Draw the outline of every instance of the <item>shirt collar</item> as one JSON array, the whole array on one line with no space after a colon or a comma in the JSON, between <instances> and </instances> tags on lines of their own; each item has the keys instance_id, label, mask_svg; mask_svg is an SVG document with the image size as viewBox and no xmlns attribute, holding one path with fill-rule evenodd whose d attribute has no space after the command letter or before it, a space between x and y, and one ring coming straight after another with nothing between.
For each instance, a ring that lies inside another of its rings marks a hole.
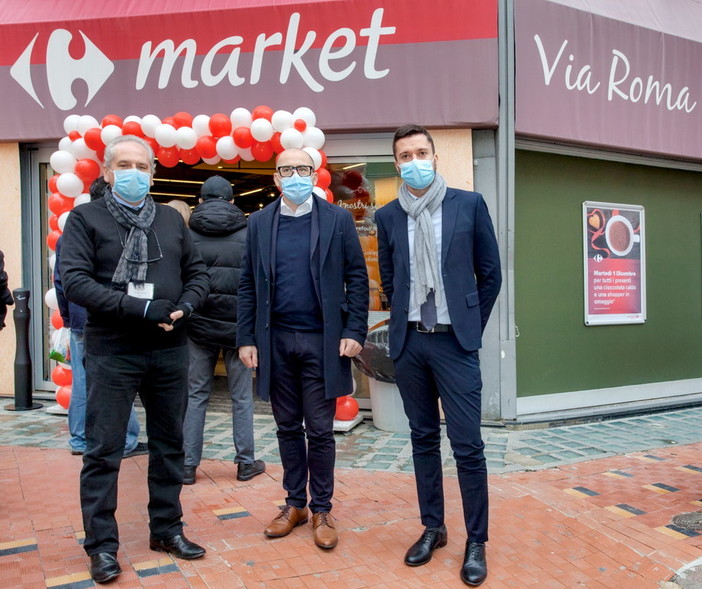
<instances>
[{"instance_id":1,"label":"shirt collar","mask_svg":"<svg viewBox=\"0 0 702 589\"><path fill-rule=\"evenodd\" d=\"M298 206L294 212L286 203L281 195L281 201L280 214L284 216L300 217L311 212L313 205L313 194L311 194L309 198Z\"/></svg>"}]
</instances>

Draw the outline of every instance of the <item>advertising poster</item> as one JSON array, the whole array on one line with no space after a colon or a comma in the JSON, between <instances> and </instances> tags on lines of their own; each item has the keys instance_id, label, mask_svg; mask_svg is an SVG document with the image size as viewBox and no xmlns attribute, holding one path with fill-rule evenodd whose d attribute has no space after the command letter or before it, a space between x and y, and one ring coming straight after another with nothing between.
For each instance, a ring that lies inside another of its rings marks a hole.
<instances>
[{"instance_id":1,"label":"advertising poster","mask_svg":"<svg viewBox=\"0 0 702 589\"><path fill-rule=\"evenodd\" d=\"M642 323L646 322L644 208L640 206L598 202L583 202L585 325L602 325Z\"/></svg>"}]
</instances>

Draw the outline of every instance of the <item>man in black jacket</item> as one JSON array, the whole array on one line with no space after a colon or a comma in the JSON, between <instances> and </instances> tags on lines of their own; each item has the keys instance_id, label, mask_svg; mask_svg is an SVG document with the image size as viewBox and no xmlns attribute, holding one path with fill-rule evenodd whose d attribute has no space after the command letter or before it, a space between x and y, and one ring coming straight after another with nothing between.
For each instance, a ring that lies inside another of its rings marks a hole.
<instances>
[{"instance_id":1,"label":"man in black jacket","mask_svg":"<svg viewBox=\"0 0 702 589\"><path fill-rule=\"evenodd\" d=\"M195 484L196 471L202 456L205 416L212 387L215 367L221 350L224 358L232 407L233 440L236 451L237 480L247 481L265 471L264 461L254 459L253 398L251 373L240 361L236 344L238 287L246 236L246 218L241 210L233 204L233 192L230 182L220 176L213 176L204 182L201 189L200 203L195 209L189 221L194 244L208 268L210 292L204 305L191 316L188 326L190 356L189 377L189 399L184 425L185 472L183 484Z\"/></svg>"},{"instance_id":2,"label":"man in black jacket","mask_svg":"<svg viewBox=\"0 0 702 589\"><path fill-rule=\"evenodd\" d=\"M14 304L14 300L8 287L8 278L4 268L4 255L2 251L0 251L0 330L6 326L4 322L7 311L7 306L10 306Z\"/></svg>"},{"instance_id":3,"label":"man in black jacket","mask_svg":"<svg viewBox=\"0 0 702 589\"><path fill-rule=\"evenodd\" d=\"M101 199L82 205L71 212L64 230L60 267L66 299L87 308L87 322L84 330L88 392L86 412L86 448L80 482L81 504L85 534L84 548L91 559L90 573L97 583L109 582L122 572L116 557L119 543L115 513L117 505L117 482L131 406L138 391L146 412L149 454L148 481L149 485L150 549L170 552L180 558L191 559L203 556L206 550L184 537L180 496L183 473L182 423L187 403L188 350L184 320L205 301L208 291L207 272L180 214L172 208L156 204L148 193L155 168L153 152L147 142L134 136L120 136L105 148L104 177L110 186Z\"/></svg>"}]
</instances>

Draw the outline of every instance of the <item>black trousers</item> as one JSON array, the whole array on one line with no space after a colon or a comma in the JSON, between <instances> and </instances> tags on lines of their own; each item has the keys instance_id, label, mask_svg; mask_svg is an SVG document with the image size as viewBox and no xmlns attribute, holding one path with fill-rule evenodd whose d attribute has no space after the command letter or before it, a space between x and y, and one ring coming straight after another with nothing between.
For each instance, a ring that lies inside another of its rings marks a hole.
<instances>
[{"instance_id":1,"label":"black trousers","mask_svg":"<svg viewBox=\"0 0 702 589\"><path fill-rule=\"evenodd\" d=\"M118 529L115 517L118 477L125 442L128 419L135 396L139 392L146 414L146 429L148 437L149 457L148 475L150 532L153 537L165 538L182 533L182 511L179 497L181 492L184 460L182 427L187 401L188 348L183 346L134 355L100 356L87 353L86 368L88 391L86 413L86 429L87 449L83 456L83 465L80 482L80 495L85 535L84 548L89 555L105 552L117 552L119 545Z\"/></svg>"},{"instance_id":2,"label":"black trousers","mask_svg":"<svg viewBox=\"0 0 702 589\"><path fill-rule=\"evenodd\" d=\"M422 524L428 527L438 527L444 523L444 500L442 474L440 416L438 399L441 398L449 440L455 457L468 539L475 542L485 542L488 538L488 495L487 470L480 430L482 382L477 351L467 352L461 348L453 333L422 334L409 329L402 353L395 362L396 379L410 425L414 467Z\"/></svg>"},{"instance_id":3,"label":"black trousers","mask_svg":"<svg viewBox=\"0 0 702 589\"><path fill-rule=\"evenodd\" d=\"M326 399L323 372L323 333L295 332L274 329L272 333L270 398L272 411L277 425L277 434L283 470L283 487L287 492L286 503L299 508L307 506L307 485L309 480L310 509L313 513L331 511L334 486L335 443L333 432L333 422L336 406L336 399Z\"/></svg>"}]
</instances>

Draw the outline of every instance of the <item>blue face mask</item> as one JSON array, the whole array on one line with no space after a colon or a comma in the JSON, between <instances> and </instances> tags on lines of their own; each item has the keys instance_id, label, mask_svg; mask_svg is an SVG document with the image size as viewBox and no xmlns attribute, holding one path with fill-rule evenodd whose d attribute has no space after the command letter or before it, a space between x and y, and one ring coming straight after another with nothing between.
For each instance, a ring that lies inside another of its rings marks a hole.
<instances>
[{"instance_id":1,"label":"blue face mask","mask_svg":"<svg viewBox=\"0 0 702 589\"><path fill-rule=\"evenodd\" d=\"M306 201L312 193L314 186L312 180L312 176L306 177L302 177L295 173L289 177L284 177L280 179L281 182L282 192L284 196L297 205L299 205Z\"/></svg>"},{"instance_id":2,"label":"blue face mask","mask_svg":"<svg viewBox=\"0 0 702 589\"><path fill-rule=\"evenodd\" d=\"M137 203L145 198L149 190L151 177L149 173L133 168L129 169L123 169L113 170L115 181L112 190L122 199L130 203Z\"/></svg>"},{"instance_id":3,"label":"blue face mask","mask_svg":"<svg viewBox=\"0 0 702 589\"><path fill-rule=\"evenodd\" d=\"M400 165L400 173L401 177L406 184L412 188L420 190L426 188L434 181L435 175L435 171L433 165L433 159L428 160L414 159Z\"/></svg>"}]
</instances>

